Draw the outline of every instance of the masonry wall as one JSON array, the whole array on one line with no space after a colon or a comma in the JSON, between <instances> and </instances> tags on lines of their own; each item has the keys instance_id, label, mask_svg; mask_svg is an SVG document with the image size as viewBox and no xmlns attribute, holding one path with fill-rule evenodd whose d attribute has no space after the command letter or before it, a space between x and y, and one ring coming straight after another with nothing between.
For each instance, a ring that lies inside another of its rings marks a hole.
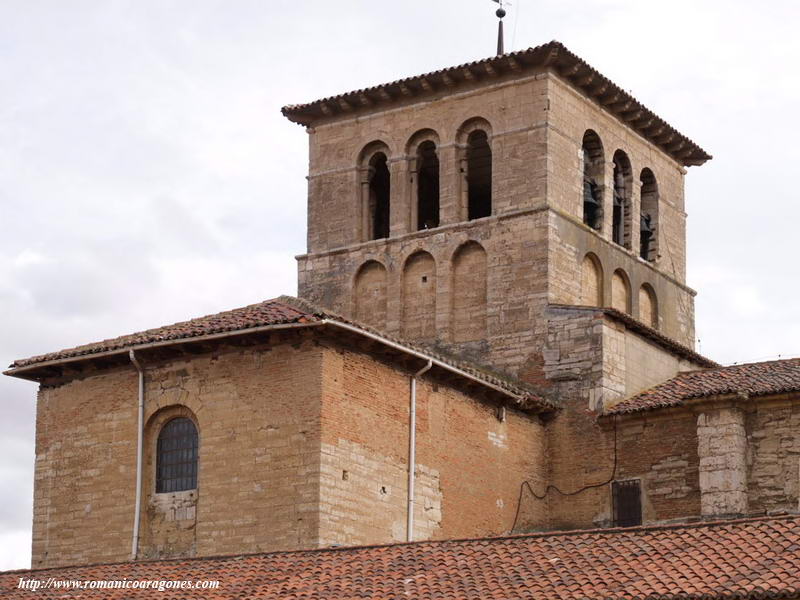
<instances>
[{"instance_id":1,"label":"masonry wall","mask_svg":"<svg viewBox=\"0 0 800 600\"><path fill-rule=\"evenodd\" d=\"M445 350L525 377L531 366L541 361L541 340L546 326L542 316L547 297L546 212L540 207L519 213L495 216L442 228L373 242L345 250L301 257L299 265L299 289L302 297L346 315L356 315L367 323L399 337L405 334L435 343ZM386 269L385 287L379 292L357 284L357 275L364 264L380 264ZM431 254L437 273L423 284L419 275L405 265L422 251ZM434 330L419 328L419 306L435 306ZM385 298L385 318L383 309L362 313L357 306L376 306L376 297ZM466 271L455 268L460 256L468 259ZM414 315L414 322L403 328L403 313ZM435 302L427 299L430 287L435 287ZM409 297L409 308L404 312L403 297ZM480 260L474 258L481 250L486 256ZM404 282L404 273L417 279ZM362 288L367 296L359 303ZM470 319L463 318L465 312L469 313ZM476 301L484 299L481 308Z\"/></svg>"},{"instance_id":2,"label":"masonry wall","mask_svg":"<svg viewBox=\"0 0 800 600\"><path fill-rule=\"evenodd\" d=\"M643 286L649 286L655 294L657 318L655 325L663 334L690 348L694 348L694 291L682 284L669 273L659 268L618 246L569 215L553 210L550 214L549 232L548 299L550 303L574 305L589 304L610 307L614 306L612 295L612 279L615 273L621 272L628 287L629 307L616 307L650 326L651 322L649 312L640 307L640 291ZM580 275L584 261L588 254L599 267L602 285L599 295L603 302L586 302L587 294L582 288L583 280Z\"/></svg>"},{"instance_id":3,"label":"masonry wall","mask_svg":"<svg viewBox=\"0 0 800 600\"><path fill-rule=\"evenodd\" d=\"M501 422L494 402L479 400L427 375L419 381L417 395L417 450L414 539L442 539L502 534L513 527L518 495L523 480L542 488L546 478L544 428L536 417L509 408ZM321 544L366 544L405 541L406 534L410 372L375 360L364 354L332 346L325 351L322 419ZM525 526L544 523L547 507L523 505L518 523Z\"/></svg>"},{"instance_id":4,"label":"masonry wall","mask_svg":"<svg viewBox=\"0 0 800 600\"><path fill-rule=\"evenodd\" d=\"M298 348L289 345L223 351L148 365L146 352L139 356L146 366L146 429L140 557L201 556L316 546L318 529L319 417L321 351L310 343ZM133 367L107 372L40 391L38 401L32 566L37 567L129 560L134 512L137 423L137 375ZM197 491L155 495L154 467L156 427L175 415L193 418L199 429L199 470Z\"/></svg>"},{"instance_id":5,"label":"masonry wall","mask_svg":"<svg viewBox=\"0 0 800 600\"><path fill-rule=\"evenodd\" d=\"M680 164L594 102L589 100L558 76L551 74L547 79L550 108L548 112L548 203L567 214L581 218L583 197L582 141L587 130L592 130L598 135L603 145L605 168L603 203L604 218L601 236L610 241L613 192L613 155L618 150L623 150L631 162L632 180L632 208L633 224L630 256L637 257L639 246L639 219L641 201L640 176L643 169L648 168L654 173L658 184L659 200L659 251L661 256L653 263L656 268L681 283L685 282L686 249L685 234L684 180L685 170Z\"/></svg>"},{"instance_id":6,"label":"masonry wall","mask_svg":"<svg viewBox=\"0 0 800 600\"><path fill-rule=\"evenodd\" d=\"M661 419L651 423L645 415L614 432L613 422L599 420L602 412L617 401L672 377L680 371L697 367L626 328L623 324L590 309L550 307L547 311L548 331L543 355L545 359L543 385L548 386L565 407L548 426L548 459L551 488L546 499L549 509L548 527L559 529L605 526L612 524L611 481L622 479L642 478L645 492L644 517L649 522L699 514L698 467L695 416L677 420ZM541 502L528 493L529 503ZM689 485L694 480L694 496Z\"/></svg>"},{"instance_id":7,"label":"masonry wall","mask_svg":"<svg viewBox=\"0 0 800 600\"><path fill-rule=\"evenodd\" d=\"M402 235L417 230L411 220L413 187L410 170L420 132L431 132L427 137L437 144L440 167L440 225L448 225L466 220L462 198L459 149L466 141L462 134L464 127L477 121L488 131L493 157L493 215L533 207L545 194L545 134L546 84L544 75L532 75L515 81L508 77L499 77L493 85L482 83L455 93L446 89L426 99L400 103L390 108L351 118L342 118L310 128L309 180L308 253L315 254L362 243L361 220L361 181L364 170L364 150L378 146L387 154L391 178L391 237Z\"/></svg>"},{"instance_id":8,"label":"masonry wall","mask_svg":"<svg viewBox=\"0 0 800 600\"><path fill-rule=\"evenodd\" d=\"M800 395L796 394L779 395L757 402L755 411L748 411L746 415L747 445L747 502L749 512L800 511L800 484L798 480L800 475Z\"/></svg>"}]
</instances>

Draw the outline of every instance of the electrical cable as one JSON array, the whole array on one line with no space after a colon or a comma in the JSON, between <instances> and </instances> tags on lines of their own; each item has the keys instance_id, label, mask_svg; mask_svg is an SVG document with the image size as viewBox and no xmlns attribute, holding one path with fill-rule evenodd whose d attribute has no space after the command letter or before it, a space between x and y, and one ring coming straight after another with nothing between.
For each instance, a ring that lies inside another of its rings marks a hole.
<instances>
[{"instance_id":1,"label":"electrical cable","mask_svg":"<svg viewBox=\"0 0 800 600\"><path fill-rule=\"evenodd\" d=\"M613 482L616 476L618 461L617 434L617 415L613 417L614 428L613 457L613 464L611 474L609 478L603 482L587 485L574 491L568 492L564 492L554 485L549 483L542 494L537 494L532 487L529 480L525 480L521 483L516 511L513 526L512 524L511 532L515 531L519 518L524 488L527 487L533 497L538 500L542 500L546 498L551 490L564 497L575 496L587 490L603 487Z\"/></svg>"}]
</instances>

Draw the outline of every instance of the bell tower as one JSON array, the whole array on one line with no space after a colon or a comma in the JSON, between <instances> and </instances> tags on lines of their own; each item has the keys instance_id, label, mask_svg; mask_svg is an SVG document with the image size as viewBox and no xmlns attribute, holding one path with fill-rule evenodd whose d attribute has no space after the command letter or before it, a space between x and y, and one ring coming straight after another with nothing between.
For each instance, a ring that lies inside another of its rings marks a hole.
<instances>
[{"instance_id":1,"label":"bell tower","mask_svg":"<svg viewBox=\"0 0 800 600\"><path fill-rule=\"evenodd\" d=\"M555 307L608 307L650 333L691 349L694 337L693 291L685 285L684 167L703 164L711 156L556 41L544 45L283 109L288 119L306 126L310 140L307 253L298 257L300 296L398 337L425 343L529 380L541 378L554 342L549 324Z\"/></svg>"}]
</instances>

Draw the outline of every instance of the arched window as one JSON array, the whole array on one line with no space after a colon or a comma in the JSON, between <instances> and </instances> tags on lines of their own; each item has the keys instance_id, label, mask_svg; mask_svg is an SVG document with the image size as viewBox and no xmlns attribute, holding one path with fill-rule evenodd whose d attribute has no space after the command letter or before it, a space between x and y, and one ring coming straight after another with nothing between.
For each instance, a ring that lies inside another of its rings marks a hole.
<instances>
[{"instance_id":1,"label":"arched window","mask_svg":"<svg viewBox=\"0 0 800 600\"><path fill-rule=\"evenodd\" d=\"M157 440L156 493L174 492L197 489L198 437L197 429L191 419L183 417L178 417L167 422L161 430Z\"/></svg>"},{"instance_id":2,"label":"arched window","mask_svg":"<svg viewBox=\"0 0 800 600\"><path fill-rule=\"evenodd\" d=\"M417 181L417 221L416 226L417 230L431 229L439 226L440 219L439 214L439 162L436 145L433 141L428 140L423 142L418 146L416 159Z\"/></svg>"},{"instance_id":3,"label":"arched window","mask_svg":"<svg viewBox=\"0 0 800 600\"><path fill-rule=\"evenodd\" d=\"M368 208L369 214L369 239L375 240L389 237L390 215L390 177L386 155L382 152L378 152L371 157L368 170L369 192Z\"/></svg>"},{"instance_id":4,"label":"arched window","mask_svg":"<svg viewBox=\"0 0 800 600\"><path fill-rule=\"evenodd\" d=\"M612 222L612 242L630 249L631 245L630 222L631 185L632 181L630 160L623 151L617 150L614 155L614 196Z\"/></svg>"},{"instance_id":5,"label":"arched window","mask_svg":"<svg viewBox=\"0 0 800 600\"><path fill-rule=\"evenodd\" d=\"M467 170L468 204L468 219L472 220L492 215L492 151L485 131L479 129L470 133L467 139Z\"/></svg>"},{"instance_id":6,"label":"arched window","mask_svg":"<svg viewBox=\"0 0 800 600\"><path fill-rule=\"evenodd\" d=\"M658 255L658 240L659 202L657 181L651 169L645 168L641 173L640 179L641 185L640 243L640 257L648 261L655 261Z\"/></svg>"},{"instance_id":7,"label":"arched window","mask_svg":"<svg viewBox=\"0 0 800 600\"><path fill-rule=\"evenodd\" d=\"M583 179L583 222L588 226L596 230L600 230L602 226L603 210L604 168L604 154L601 140L594 131L588 130L584 135L582 147Z\"/></svg>"}]
</instances>

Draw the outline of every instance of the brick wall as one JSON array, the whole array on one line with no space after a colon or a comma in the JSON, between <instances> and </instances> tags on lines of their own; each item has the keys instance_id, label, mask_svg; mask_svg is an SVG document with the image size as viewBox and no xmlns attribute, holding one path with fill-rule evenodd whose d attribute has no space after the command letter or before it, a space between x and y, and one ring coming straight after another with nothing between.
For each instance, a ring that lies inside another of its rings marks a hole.
<instances>
[{"instance_id":1,"label":"brick wall","mask_svg":"<svg viewBox=\"0 0 800 600\"><path fill-rule=\"evenodd\" d=\"M199 355L157 360L143 351L138 356L146 367L144 462L140 559L258 552L346 544L386 543L405 539L409 397L409 372L371 355L312 336L241 348L225 347ZM137 422L137 375L133 367L117 369L41 390L38 408L33 554L33 567L128 560L134 513ZM509 407L505 421L498 420L498 405L428 376L420 382L418 398L418 449L415 536L421 539L496 534L512 528L519 485L527 479L541 486L545 477L544 429L538 419ZM175 416L192 419L199 432L199 469L197 490L155 494L155 459L158 431ZM527 507L521 511L521 522L543 522L545 510Z\"/></svg>"},{"instance_id":2,"label":"brick wall","mask_svg":"<svg viewBox=\"0 0 800 600\"><path fill-rule=\"evenodd\" d=\"M538 419L510 408L500 422L495 404L477 399L424 375L417 391L417 491L415 499L415 537L440 539L498 534L512 529L521 482L528 480L541 487L546 479L544 430ZM325 543L358 544L405 540L410 372L352 351L332 346L325 354L322 418L323 468L321 498L321 538ZM525 506L521 512L522 524L541 524L545 518L545 506Z\"/></svg>"}]
</instances>

